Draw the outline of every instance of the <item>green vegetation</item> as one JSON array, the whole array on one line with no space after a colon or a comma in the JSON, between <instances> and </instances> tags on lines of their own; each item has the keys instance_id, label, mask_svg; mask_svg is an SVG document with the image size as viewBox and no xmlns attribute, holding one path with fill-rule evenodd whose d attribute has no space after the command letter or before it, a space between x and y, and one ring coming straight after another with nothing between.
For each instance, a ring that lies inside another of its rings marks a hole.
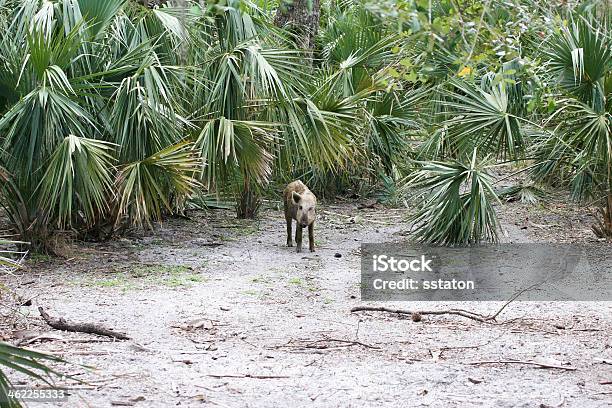
<instances>
[{"instance_id":1,"label":"green vegetation","mask_svg":"<svg viewBox=\"0 0 612 408\"><path fill-rule=\"evenodd\" d=\"M13 385L5 373L5 369L9 369L41 381L50 386L54 377L60 378L65 375L50 367L47 363L66 363L61 359L48 354L41 353L13 346L0 341L0 406L8 408L21 408L22 404L9 393ZM25 254L17 251L12 248L18 243L0 239L0 274L5 273L9 273L20 266L21 260ZM6 289L0 284L0 292Z\"/></svg>"},{"instance_id":2,"label":"green vegetation","mask_svg":"<svg viewBox=\"0 0 612 408\"><path fill-rule=\"evenodd\" d=\"M172 288L187 286L201 282L205 282L205 278L199 274L193 272L192 268L184 265L148 265L146 266L136 267L128 271L122 272L113 272L112 277L103 279L89 279L84 283L87 285L108 288L119 288L124 291L134 290L139 288L148 283L151 284L163 285Z\"/></svg>"},{"instance_id":3,"label":"green vegetation","mask_svg":"<svg viewBox=\"0 0 612 408\"><path fill-rule=\"evenodd\" d=\"M413 215L419 240L432 243L462 245L497 239L495 179L490 169L503 163L519 167L537 183L570 190L573 198L593 202L601 207L601 222L593 229L599 236L612 237L612 135L610 123L612 82L610 4L606 0L566 1L365 0L303 2L319 23L316 31L302 31L290 17L294 2L280 2L252 0L199 1L160 1L151 9L134 0L0 0L0 109L0 200L16 232L36 249L51 250L49 242L56 231L71 231L82 238L107 238L131 225L150 229L164 215L182 212L187 204L210 203L210 197L235 199L238 217L254 217L269 186L300 177L322 198L349 192L371 192L383 202L402 203L406 194L421 198Z\"/></svg>"},{"instance_id":4,"label":"green vegetation","mask_svg":"<svg viewBox=\"0 0 612 408\"><path fill-rule=\"evenodd\" d=\"M49 362L62 363L66 361L50 355L12 346L6 343L0 342L0 366L5 367L39 380L52 387L51 377L61 378L64 375L44 364ZM2 370L0 368L0 402L2 402L2 407L11 408L21 408L22 404L9 393L12 387L11 383Z\"/></svg>"},{"instance_id":5,"label":"green vegetation","mask_svg":"<svg viewBox=\"0 0 612 408\"><path fill-rule=\"evenodd\" d=\"M301 279L296 277L295 278L291 278L288 282L291 284L301 286L303 284Z\"/></svg>"}]
</instances>

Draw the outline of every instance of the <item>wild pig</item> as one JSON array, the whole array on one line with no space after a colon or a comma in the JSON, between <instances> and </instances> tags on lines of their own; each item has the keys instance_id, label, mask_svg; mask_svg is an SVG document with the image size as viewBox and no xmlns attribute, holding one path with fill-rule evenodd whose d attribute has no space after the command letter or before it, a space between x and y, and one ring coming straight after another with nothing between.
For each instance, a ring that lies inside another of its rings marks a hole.
<instances>
[{"instance_id":1,"label":"wild pig","mask_svg":"<svg viewBox=\"0 0 612 408\"><path fill-rule=\"evenodd\" d=\"M292 220L296 220L297 224L295 237L296 245L296 252L301 252L302 246L302 229L308 227L309 239L309 248L311 252L315 252L314 235L314 224L316 216L316 197L302 181L298 180L288 184L284 191L284 210L287 227L287 247L293 247L292 236Z\"/></svg>"}]
</instances>

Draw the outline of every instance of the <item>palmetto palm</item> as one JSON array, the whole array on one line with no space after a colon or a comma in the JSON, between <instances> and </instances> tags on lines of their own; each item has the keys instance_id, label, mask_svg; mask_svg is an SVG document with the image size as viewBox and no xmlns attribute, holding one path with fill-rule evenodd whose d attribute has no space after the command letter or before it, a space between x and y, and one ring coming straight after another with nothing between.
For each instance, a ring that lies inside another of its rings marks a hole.
<instances>
[{"instance_id":1,"label":"palmetto palm","mask_svg":"<svg viewBox=\"0 0 612 408\"><path fill-rule=\"evenodd\" d=\"M548 68L552 78L558 83L565 96L558 102L556 111L546 121L547 129L535 147L535 152L541 164L534 171L535 177L544 179L556 176L568 180L575 198L594 198L602 202L603 221L600 226L595 227L596 234L603 236L612 236L612 188L612 32L609 20L601 20L589 15L578 15L570 25L563 28L548 40L545 56L548 60Z\"/></svg>"},{"instance_id":2,"label":"palmetto palm","mask_svg":"<svg viewBox=\"0 0 612 408\"><path fill-rule=\"evenodd\" d=\"M603 207L604 221L594 229L600 236L605 228L612 230L612 197L610 193L612 177L612 143L610 127L610 94L612 82L611 69L611 35L609 19L593 17L597 13L606 12L593 6L567 14L570 24L556 28L536 31L538 44L534 44L535 38L531 37L524 50L527 58L541 59L544 63L528 71L523 58L503 63L499 72L491 73L486 65L465 67L465 72L451 69L439 69L432 83L432 90L438 93L429 115L432 132L422 143L419 155L420 159L452 159L461 158L475 149L485 157L491 154L512 161L521 161L528 157L534 159L533 174L537 179L549 179L554 177L569 181L574 197L607 196ZM441 242L443 236L435 236L429 226L440 218L440 214L422 209L419 213L422 229L418 234L420 239ZM461 235L439 225L436 230L449 234L444 238L452 242ZM449 188L447 199L459 204L461 196L460 190ZM553 21L563 21L552 11L545 17ZM464 229L477 220L465 218ZM540 106L542 94L547 94L547 104ZM440 82L439 72L451 78ZM460 45L456 55L452 61L460 60ZM557 107L552 114L546 110L553 106ZM465 244L471 241L464 234ZM527 110L529 101L532 111Z\"/></svg>"},{"instance_id":3,"label":"palmetto palm","mask_svg":"<svg viewBox=\"0 0 612 408\"><path fill-rule=\"evenodd\" d=\"M352 174L378 181L382 173L394 178L410 152L410 132L420 128L416 113L415 92L408 88L389 86L390 72L402 59L404 53L396 51L402 39L394 27L387 26L385 20L369 10L368 5L360 2L330 2L327 6L328 17L319 35L320 53L313 70L314 86L309 90L310 98L321 109L323 116L330 122L329 133L333 136L328 139L319 138L321 146L334 144L347 147L346 161L334 157L335 169L340 171L350 166ZM314 183L330 183L313 172L311 176ZM315 117L308 122L315 124L323 121ZM333 182L341 179L336 172L327 173L335 176Z\"/></svg>"},{"instance_id":4,"label":"palmetto palm","mask_svg":"<svg viewBox=\"0 0 612 408\"><path fill-rule=\"evenodd\" d=\"M177 39L181 34L179 20L164 10L133 9L123 0L101 2L89 0L64 0L57 2L28 0L4 2L5 8L0 9L0 25L7 32L0 40L0 146L0 157L10 184L3 184L0 194L14 224L25 239L38 246L53 229L85 230L101 223L113 224L123 220L141 224L160 217L162 210L172 211L194 190L195 182L190 179L198 167L195 155L182 144L183 130L191 125L182 113L182 96L187 82L184 70L175 68ZM135 167L143 170L129 173Z\"/></svg>"},{"instance_id":5,"label":"palmetto palm","mask_svg":"<svg viewBox=\"0 0 612 408\"><path fill-rule=\"evenodd\" d=\"M193 102L190 106L193 116L195 149L202 158L200 177L209 190L218 192L229 189L235 193L265 185L272 172L273 148L277 145L281 124L267 112L274 108L287 111L289 115L295 115L294 103L295 89L301 69L298 52L277 48L273 35L266 44L260 39L269 29L265 22L259 21L233 7L237 1L226 7L217 6L201 11L201 16L192 27L190 35L195 47L189 57L193 65L201 68L198 80L194 83Z\"/></svg>"},{"instance_id":6,"label":"palmetto palm","mask_svg":"<svg viewBox=\"0 0 612 408\"><path fill-rule=\"evenodd\" d=\"M499 201L493 189L493 178L487 170L494 164L493 158L516 161L524 159L526 150L529 145L530 123L522 116L525 105L521 93L521 82L515 71L509 68L515 64L509 64L496 73L487 73L476 80L456 77L433 89L440 107L432 112L434 133L423 142L420 148L419 157L427 161L418 164L416 174L406 179L406 188L415 188L424 197L412 219L417 227L416 238L423 242L446 245L468 245L497 240L498 222L493 204Z\"/></svg>"},{"instance_id":7,"label":"palmetto palm","mask_svg":"<svg viewBox=\"0 0 612 408\"><path fill-rule=\"evenodd\" d=\"M454 90L445 91L447 98L445 102L446 111L444 113L448 117L442 124L447 133L447 142L456 149L458 153L463 154L476 148L480 151L493 153L503 159L519 159L523 157L526 146L522 120L515 112L521 108L515 106L510 96L513 87L502 79L490 82L484 77L478 87L464 80L455 79L450 81Z\"/></svg>"},{"instance_id":8,"label":"palmetto palm","mask_svg":"<svg viewBox=\"0 0 612 408\"><path fill-rule=\"evenodd\" d=\"M256 10L246 14L232 7L239 3L230 1L227 7L210 7L190 34L202 51L191 54L193 65L202 67L203 77L196 85L196 105L192 106L196 127L196 147L203 159L202 179L209 188L220 188L228 184L241 192L261 186L275 172L282 177L305 177L317 188L316 175L332 175L336 177L359 159L367 161L372 154L360 156L364 149L382 156L386 165L391 167L396 157L392 149L405 143L401 132L408 126L416 126L407 113L410 108L399 93L386 93L380 81L384 69L399 58L390 52L397 37L388 37L371 26L373 16L365 12L363 4L354 4L343 11L338 19L328 23L321 35L322 58L311 61L302 50L286 49L287 38ZM253 5L248 2L242 2L243 7Z\"/></svg>"},{"instance_id":9,"label":"palmetto palm","mask_svg":"<svg viewBox=\"0 0 612 408\"><path fill-rule=\"evenodd\" d=\"M415 238L420 241L433 244L454 246L496 241L498 224L493 206L498 200L493 188L493 180L488 170L492 163L488 158L479 160L475 149L469 159L444 162L433 161L423 163L407 182L407 186L420 193L419 198L423 200L416 205L418 209L411 219L417 228Z\"/></svg>"}]
</instances>

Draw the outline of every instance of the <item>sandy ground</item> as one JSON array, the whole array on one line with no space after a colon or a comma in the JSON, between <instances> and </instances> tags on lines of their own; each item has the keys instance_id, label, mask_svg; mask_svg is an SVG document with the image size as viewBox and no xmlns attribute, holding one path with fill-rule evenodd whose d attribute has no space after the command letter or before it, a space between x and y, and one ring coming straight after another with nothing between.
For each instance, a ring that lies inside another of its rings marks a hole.
<instances>
[{"instance_id":1,"label":"sandy ground","mask_svg":"<svg viewBox=\"0 0 612 408\"><path fill-rule=\"evenodd\" d=\"M514 302L504 311L499 320L522 319L503 325L489 325L453 316L425 317L418 324L407 317L374 312L350 313L351 307L362 304L359 291L359 245L363 242L381 242L405 239L410 226L403 221L404 211L382 208L357 210L354 204L321 207L317 234L318 252L298 254L284 246L284 221L280 210L267 209L258 222L237 221L229 212L194 213L191 220L176 219L166 222L156 235L136 235L106 244L78 244L69 259L61 260L36 257L29 264L29 270L3 280L25 299L32 299L32 306L19 307L15 326L28 332L3 331L10 340L42 333L53 338L34 342L30 347L54 353L94 369L73 365L61 368L87 384L66 380L60 382L73 388L68 401L55 404L28 404L33 407L107 407L115 405L146 407L305 407L608 407L612 405L612 353L612 303ZM567 211L555 207L528 209L515 203L501 210L505 241L595 240L589 230L590 216L583 211ZM35 308L42 305L52 315L79 321L99 322L129 334L134 341L110 342L92 335L59 332L44 325ZM457 306L488 314L500 308L501 302L452 304L385 303L404 309L433 309ZM576 370L538 368L533 365L488 362L502 360L539 361Z\"/></svg>"}]
</instances>

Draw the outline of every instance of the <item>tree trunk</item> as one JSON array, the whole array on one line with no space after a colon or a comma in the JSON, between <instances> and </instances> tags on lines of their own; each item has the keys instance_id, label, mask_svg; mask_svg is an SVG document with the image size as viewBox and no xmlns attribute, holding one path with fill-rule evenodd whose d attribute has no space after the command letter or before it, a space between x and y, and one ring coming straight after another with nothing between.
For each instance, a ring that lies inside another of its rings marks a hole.
<instances>
[{"instance_id":1,"label":"tree trunk","mask_svg":"<svg viewBox=\"0 0 612 408\"><path fill-rule=\"evenodd\" d=\"M258 193L254 190L252 186L245 184L243 190L238 193L236 206L237 218L242 219L252 219L256 218L256 217L261 205L261 199Z\"/></svg>"},{"instance_id":2,"label":"tree trunk","mask_svg":"<svg viewBox=\"0 0 612 408\"><path fill-rule=\"evenodd\" d=\"M295 34L298 46L306 50L313 50L315 45L314 41L318 31L320 14L320 0L283 0L284 6L279 7L275 17L275 24L279 27L289 26Z\"/></svg>"}]
</instances>

